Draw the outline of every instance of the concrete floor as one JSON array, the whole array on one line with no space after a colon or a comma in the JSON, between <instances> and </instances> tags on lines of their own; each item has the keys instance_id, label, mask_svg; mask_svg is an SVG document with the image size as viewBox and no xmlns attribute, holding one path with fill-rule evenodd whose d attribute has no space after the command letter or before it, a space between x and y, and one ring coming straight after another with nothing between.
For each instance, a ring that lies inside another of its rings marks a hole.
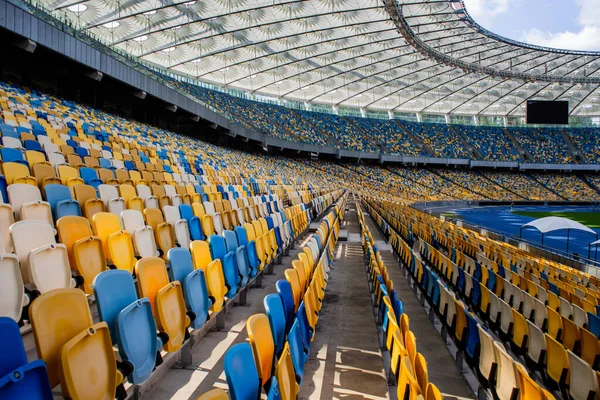
<instances>
[{"instance_id":1,"label":"concrete floor","mask_svg":"<svg viewBox=\"0 0 600 400\"><path fill-rule=\"evenodd\" d=\"M353 209L354 205L350 204L351 210L347 213L344 228L348 229L348 241L338 243L333 266L309 359L305 367L305 377L301 387L299 399L388 399L388 388L383 369L383 361L379 351L377 330L373 314L369 290L365 271L357 217Z\"/></svg>"},{"instance_id":2,"label":"concrete floor","mask_svg":"<svg viewBox=\"0 0 600 400\"><path fill-rule=\"evenodd\" d=\"M410 318L410 330L415 334L417 341L417 349L426 359L428 368L429 380L437 386L445 399L475 399L476 397L464 377L457 368L454 360L440 335L430 321L428 316L409 285L404 273L394 258L391 246L385 242L383 236L371 217L365 211L365 220L380 252L389 274L394 283L394 287L403 303L404 311Z\"/></svg>"}]
</instances>

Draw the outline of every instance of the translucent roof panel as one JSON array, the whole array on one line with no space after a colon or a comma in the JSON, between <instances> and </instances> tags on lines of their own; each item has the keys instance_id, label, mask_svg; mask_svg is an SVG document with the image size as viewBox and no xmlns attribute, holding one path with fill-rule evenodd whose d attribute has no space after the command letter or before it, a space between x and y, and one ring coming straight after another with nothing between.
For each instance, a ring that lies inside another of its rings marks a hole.
<instances>
[{"instance_id":1,"label":"translucent roof panel","mask_svg":"<svg viewBox=\"0 0 600 400\"><path fill-rule=\"evenodd\" d=\"M570 100L572 115L600 116L600 53L549 49L523 44L497 36L481 27L469 16L461 0L217 0L174 1L154 0L124 2L109 0L39 0L47 8L104 41L146 61L198 80L267 96L305 102L393 111L472 115L525 115L524 101L529 98Z\"/></svg>"}]
</instances>

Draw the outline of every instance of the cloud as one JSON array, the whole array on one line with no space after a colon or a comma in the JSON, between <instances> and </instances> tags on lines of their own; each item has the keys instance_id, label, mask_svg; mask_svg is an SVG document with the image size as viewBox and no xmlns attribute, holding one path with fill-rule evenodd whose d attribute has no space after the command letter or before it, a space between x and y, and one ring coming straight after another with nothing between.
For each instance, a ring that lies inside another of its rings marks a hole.
<instances>
[{"instance_id":1,"label":"cloud","mask_svg":"<svg viewBox=\"0 0 600 400\"><path fill-rule=\"evenodd\" d=\"M578 32L573 32L567 31L555 33L545 32L535 29L529 30L523 33L521 40L528 43L554 48L576 50L595 50L600 49L600 26L594 25L586 25Z\"/></svg>"},{"instance_id":2,"label":"cloud","mask_svg":"<svg viewBox=\"0 0 600 400\"><path fill-rule=\"evenodd\" d=\"M541 31L537 29L531 29L522 33L520 40L525 42L543 46L563 49L580 50L596 50L600 49L600 7L598 7L598 0L575 0L574 2L580 11L577 19L580 29L574 32L570 31L556 32Z\"/></svg>"},{"instance_id":3,"label":"cloud","mask_svg":"<svg viewBox=\"0 0 600 400\"><path fill-rule=\"evenodd\" d=\"M494 21L496 17L508 11L510 4L516 0L464 0L465 5L468 12L474 19L477 22L481 25L489 29L493 26Z\"/></svg>"}]
</instances>

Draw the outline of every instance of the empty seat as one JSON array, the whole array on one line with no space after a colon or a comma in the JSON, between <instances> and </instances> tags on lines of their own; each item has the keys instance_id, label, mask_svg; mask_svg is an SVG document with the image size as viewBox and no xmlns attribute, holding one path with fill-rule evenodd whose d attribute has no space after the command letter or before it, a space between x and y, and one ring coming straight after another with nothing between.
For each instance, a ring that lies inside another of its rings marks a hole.
<instances>
[{"instance_id":1,"label":"empty seat","mask_svg":"<svg viewBox=\"0 0 600 400\"><path fill-rule=\"evenodd\" d=\"M123 222L124 229L132 236L134 248L137 256L142 257L151 257L158 256L158 250L153 229L149 226L145 224L142 213L136 210L124 210L121 214L121 218Z\"/></svg>"},{"instance_id":2,"label":"empty seat","mask_svg":"<svg viewBox=\"0 0 600 400\"><path fill-rule=\"evenodd\" d=\"M167 333L169 337L164 349L169 352L177 351L182 345L188 334L187 328L190 324L190 318L188 317L182 290L179 281L169 282L166 266L163 259L156 257L147 257L137 261L135 268L140 296L149 298L152 307L153 313L156 319L158 329Z\"/></svg>"},{"instance_id":3,"label":"empty seat","mask_svg":"<svg viewBox=\"0 0 600 400\"><path fill-rule=\"evenodd\" d=\"M275 352L275 346L268 319L265 314L254 314L247 321L246 326L250 343L256 364L260 381L262 386L267 386L272 375L272 369Z\"/></svg>"},{"instance_id":4,"label":"empty seat","mask_svg":"<svg viewBox=\"0 0 600 400\"><path fill-rule=\"evenodd\" d=\"M150 302L147 298L138 299L132 276L127 271L111 270L100 274L94 282L94 292L100 320L105 321L109 327L112 342L117 344L121 358L132 363L134 368L132 374L127 378L133 383L140 383L144 381L151 375L156 363L160 358L160 350L163 344L156 334L157 329L152 313Z\"/></svg>"},{"instance_id":5,"label":"empty seat","mask_svg":"<svg viewBox=\"0 0 600 400\"><path fill-rule=\"evenodd\" d=\"M109 263L119 269L127 270L132 274L136 259L130 233L126 231L122 230L121 224L118 216L111 213L104 212L95 214L93 218L93 228L95 233L99 237L103 244L105 256Z\"/></svg>"},{"instance_id":6,"label":"empty seat","mask_svg":"<svg viewBox=\"0 0 600 400\"><path fill-rule=\"evenodd\" d=\"M102 242L99 237L94 236L90 222L86 218L75 216L65 216L57 221L58 237L60 242L65 245L68 253L70 266L83 278L83 289L87 294L92 294L92 284L96 276L107 268Z\"/></svg>"},{"instance_id":7,"label":"empty seat","mask_svg":"<svg viewBox=\"0 0 600 400\"><path fill-rule=\"evenodd\" d=\"M4 399L29 399L52 400L53 398L46 368L43 360L34 360L28 364L26 353L17 323L8 318L0 316L0 348L2 352L2 362L0 365L0 397Z\"/></svg>"},{"instance_id":8,"label":"empty seat","mask_svg":"<svg viewBox=\"0 0 600 400\"><path fill-rule=\"evenodd\" d=\"M172 225L175 235L177 242L180 246L184 248L189 249L191 240L187 222L185 219L181 218L178 207L166 205L162 208L164 213L166 222Z\"/></svg>"},{"instance_id":9,"label":"empty seat","mask_svg":"<svg viewBox=\"0 0 600 400\"><path fill-rule=\"evenodd\" d=\"M98 186L98 191L101 199L105 204L105 209L109 212L114 214L120 216L122 211L124 211L126 208L125 200L119 196L118 190L115 186L103 184Z\"/></svg>"},{"instance_id":10,"label":"empty seat","mask_svg":"<svg viewBox=\"0 0 600 400\"><path fill-rule=\"evenodd\" d=\"M21 321L22 309L30 303L30 297L25 293L24 286L18 259L14 254L0 254L0 293L2 293L2 300L0 303L0 317L8 317L17 322Z\"/></svg>"},{"instance_id":11,"label":"empty seat","mask_svg":"<svg viewBox=\"0 0 600 400\"><path fill-rule=\"evenodd\" d=\"M276 364L275 373L279 388L279 392L282 400L292 400L297 399L299 387L297 382L290 350L289 345L286 341L281 357Z\"/></svg>"},{"instance_id":12,"label":"empty seat","mask_svg":"<svg viewBox=\"0 0 600 400\"><path fill-rule=\"evenodd\" d=\"M64 396L75 399L94 398L114 398L117 386L121 384L123 377L117 369L108 327L105 322L93 323L85 294L80 289L61 289L46 293L36 299L30 306L30 318L38 355L46 363L50 383L53 388L60 382ZM94 381L85 378L94 375Z\"/></svg>"},{"instance_id":13,"label":"empty seat","mask_svg":"<svg viewBox=\"0 0 600 400\"><path fill-rule=\"evenodd\" d=\"M205 277L205 271L201 269L194 271L191 255L189 250L181 248L174 248L168 251L169 269L172 281L179 281L182 285L185 300L187 309L193 311L195 315L195 319L191 321L191 326L196 329L201 328L209 318L209 311L211 303Z\"/></svg>"},{"instance_id":14,"label":"empty seat","mask_svg":"<svg viewBox=\"0 0 600 400\"><path fill-rule=\"evenodd\" d=\"M597 397L598 391L598 381L596 375L596 373L587 362L580 358L571 351L567 351L570 371L569 395L574 400L589 400Z\"/></svg>"},{"instance_id":15,"label":"empty seat","mask_svg":"<svg viewBox=\"0 0 600 400\"><path fill-rule=\"evenodd\" d=\"M48 184L44 186L45 196L51 207L54 219L57 220L62 217L70 215L75 216L80 216L82 215L79 203L72 198L71 191L67 186L54 184Z\"/></svg>"},{"instance_id":16,"label":"empty seat","mask_svg":"<svg viewBox=\"0 0 600 400\"><path fill-rule=\"evenodd\" d=\"M243 400L253 400L260 397L260 381L251 345L247 343L239 343L230 347L225 354L223 366L231 398Z\"/></svg>"},{"instance_id":17,"label":"empty seat","mask_svg":"<svg viewBox=\"0 0 600 400\"><path fill-rule=\"evenodd\" d=\"M41 221L19 221L10 226L10 232L14 246L15 253L19 260L23 277L24 284L33 283L33 278L30 272L29 257L32 251L38 248L49 245L55 245L54 229L48 223Z\"/></svg>"},{"instance_id":18,"label":"empty seat","mask_svg":"<svg viewBox=\"0 0 600 400\"><path fill-rule=\"evenodd\" d=\"M498 364L497 371L496 385L495 390L499 400L510 400L514 398L519 388L519 382L516 367L512 357L508 354L499 342L494 342L494 350L496 354L496 359Z\"/></svg>"},{"instance_id":19,"label":"empty seat","mask_svg":"<svg viewBox=\"0 0 600 400\"><path fill-rule=\"evenodd\" d=\"M268 294L263 301L264 307L268 318L275 347L276 354L280 355L285 341L286 327L285 312L281 298L276 294Z\"/></svg>"},{"instance_id":20,"label":"empty seat","mask_svg":"<svg viewBox=\"0 0 600 400\"><path fill-rule=\"evenodd\" d=\"M554 383L558 388L559 386L563 390L568 382L569 374L569 360L566 349L562 345L549 334L545 334L546 339L547 359L546 373L550 381Z\"/></svg>"},{"instance_id":21,"label":"empty seat","mask_svg":"<svg viewBox=\"0 0 600 400\"><path fill-rule=\"evenodd\" d=\"M235 259L235 255L233 251L227 252L224 237L218 235L211 235L209 238L209 243L212 260L218 259L221 260L226 284L228 287L227 297L232 298L237 292L239 281L239 273L236 266Z\"/></svg>"}]
</instances>

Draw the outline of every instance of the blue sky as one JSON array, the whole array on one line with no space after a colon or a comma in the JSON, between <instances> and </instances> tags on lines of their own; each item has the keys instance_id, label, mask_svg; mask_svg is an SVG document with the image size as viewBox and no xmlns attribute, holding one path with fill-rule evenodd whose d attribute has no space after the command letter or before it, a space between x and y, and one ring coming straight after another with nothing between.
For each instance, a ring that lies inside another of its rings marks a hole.
<instances>
[{"instance_id":1,"label":"blue sky","mask_svg":"<svg viewBox=\"0 0 600 400\"><path fill-rule=\"evenodd\" d=\"M587 50L600 50L600 0L464 0L467 9L473 18L482 26L498 34L514 39L534 44L559 48Z\"/></svg>"}]
</instances>

